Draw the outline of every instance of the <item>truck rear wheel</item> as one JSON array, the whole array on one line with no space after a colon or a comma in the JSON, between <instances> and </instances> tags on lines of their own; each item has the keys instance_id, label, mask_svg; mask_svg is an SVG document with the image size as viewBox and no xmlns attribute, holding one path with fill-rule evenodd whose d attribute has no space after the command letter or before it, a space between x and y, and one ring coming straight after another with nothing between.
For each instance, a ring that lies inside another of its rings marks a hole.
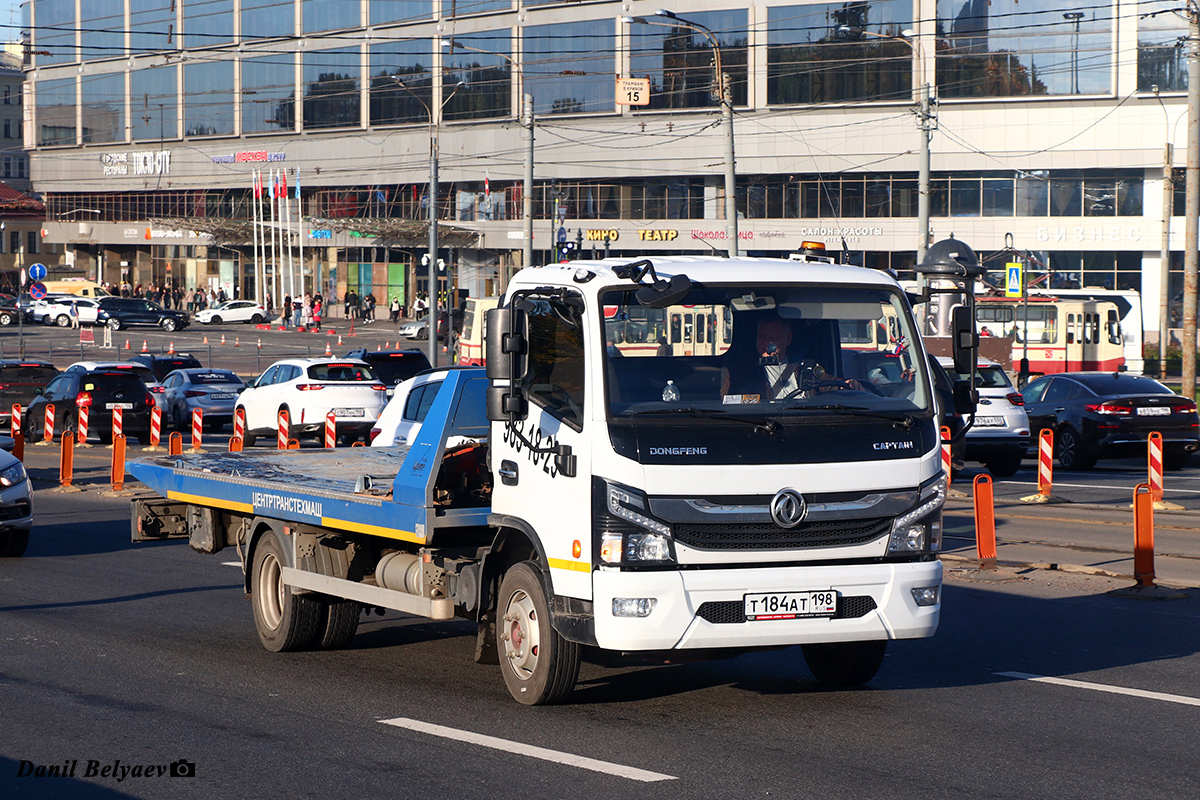
<instances>
[{"instance_id":1,"label":"truck rear wheel","mask_svg":"<svg viewBox=\"0 0 1200 800\"><path fill-rule=\"evenodd\" d=\"M354 601L331 598L321 601L322 636L318 646L322 649L340 649L346 647L353 639L356 634L361 612L361 605Z\"/></svg>"},{"instance_id":2,"label":"truck rear wheel","mask_svg":"<svg viewBox=\"0 0 1200 800\"><path fill-rule=\"evenodd\" d=\"M252 569L252 602L255 624L260 640L266 649L273 652L282 652L306 649L318 643L323 635L321 607L319 602L310 595L296 594L283 582L282 571L285 564L284 545L277 533L272 530L264 533L255 550Z\"/></svg>"},{"instance_id":3,"label":"truck rear wheel","mask_svg":"<svg viewBox=\"0 0 1200 800\"><path fill-rule=\"evenodd\" d=\"M877 674L885 655L887 640L804 644L802 649L808 668L820 683L835 686L856 686L867 682Z\"/></svg>"},{"instance_id":4,"label":"truck rear wheel","mask_svg":"<svg viewBox=\"0 0 1200 800\"><path fill-rule=\"evenodd\" d=\"M513 698L525 705L553 704L562 700L571 692L577 679L580 663L580 649L577 643L566 640L553 629L541 577L537 568L532 562L521 562L510 568L503 577L498 604L497 651L504 680Z\"/></svg>"}]
</instances>

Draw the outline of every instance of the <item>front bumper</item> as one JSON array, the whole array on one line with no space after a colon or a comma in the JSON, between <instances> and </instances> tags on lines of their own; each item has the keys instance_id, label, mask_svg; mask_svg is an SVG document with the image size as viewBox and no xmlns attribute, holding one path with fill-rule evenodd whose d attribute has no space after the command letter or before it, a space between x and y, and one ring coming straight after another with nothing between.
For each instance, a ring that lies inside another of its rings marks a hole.
<instances>
[{"instance_id":1,"label":"front bumper","mask_svg":"<svg viewBox=\"0 0 1200 800\"><path fill-rule=\"evenodd\" d=\"M594 620L597 644L604 649L623 651L787 646L804 643L923 638L933 635L939 623L940 605L918 607L910 590L941 585L942 563L935 561L920 562L673 571L597 571L593 573ZM747 622L739 611L746 593L832 589L844 600L848 613L840 616ZM657 598L655 609L644 619L612 616L613 599L618 598Z\"/></svg>"},{"instance_id":2,"label":"front bumper","mask_svg":"<svg viewBox=\"0 0 1200 800\"><path fill-rule=\"evenodd\" d=\"M31 484L28 479L16 485L0 490L0 530L31 530L33 523L33 501Z\"/></svg>"}]
</instances>

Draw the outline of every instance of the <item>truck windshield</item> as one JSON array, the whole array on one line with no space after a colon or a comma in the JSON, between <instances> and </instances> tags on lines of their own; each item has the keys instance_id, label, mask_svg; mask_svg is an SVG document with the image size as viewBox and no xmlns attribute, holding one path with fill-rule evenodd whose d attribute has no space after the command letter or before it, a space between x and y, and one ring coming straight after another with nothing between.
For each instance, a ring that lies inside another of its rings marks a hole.
<instances>
[{"instance_id":1,"label":"truck windshield","mask_svg":"<svg viewBox=\"0 0 1200 800\"><path fill-rule=\"evenodd\" d=\"M926 368L918 346L909 310L899 291L884 287L842 286L783 287L754 285L694 286L684 302L660 309L642 307L635 298L636 288L614 290L602 295L603 326L606 338L607 402L613 418L664 415L722 418L762 417L784 422L820 415L905 416L931 414L932 403Z\"/></svg>"}]
</instances>

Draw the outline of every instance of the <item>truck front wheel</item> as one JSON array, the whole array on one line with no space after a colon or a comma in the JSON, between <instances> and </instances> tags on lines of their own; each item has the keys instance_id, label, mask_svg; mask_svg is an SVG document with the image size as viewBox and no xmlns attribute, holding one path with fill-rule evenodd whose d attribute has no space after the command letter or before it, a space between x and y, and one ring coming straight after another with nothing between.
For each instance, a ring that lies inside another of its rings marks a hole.
<instances>
[{"instance_id":1,"label":"truck front wheel","mask_svg":"<svg viewBox=\"0 0 1200 800\"><path fill-rule=\"evenodd\" d=\"M255 624L260 640L266 649L273 652L282 652L306 649L316 645L323 636L322 610L318 601L311 596L295 594L282 580L282 571L285 564L284 544L274 530L264 533L255 550L252 570L252 602Z\"/></svg>"},{"instance_id":2,"label":"truck front wheel","mask_svg":"<svg viewBox=\"0 0 1200 800\"><path fill-rule=\"evenodd\" d=\"M835 686L856 686L867 682L877 674L885 655L887 640L851 642L803 644L802 649L808 668L820 683Z\"/></svg>"},{"instance_id":3,"label":"truck front wheel","mask_svg":"<svg viewBox=\"0 0 1200 800\"><path fill-rule=\"evenodd\" d=\"M506 572L502 581L498 603L497 638L497 651L504 680L513 698L525 705L553 704L562 700L571 692L577 679L580 665L580 649L577 643L566 640L553 629L541 577L537 568L532 562L522 562L515 565Z\"/></svg>"}]
</instances>

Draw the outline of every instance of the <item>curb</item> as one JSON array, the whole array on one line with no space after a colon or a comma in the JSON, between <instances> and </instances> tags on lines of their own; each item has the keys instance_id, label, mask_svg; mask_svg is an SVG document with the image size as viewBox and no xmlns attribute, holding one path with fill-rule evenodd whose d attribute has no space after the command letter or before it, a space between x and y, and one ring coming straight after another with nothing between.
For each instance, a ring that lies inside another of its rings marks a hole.
<instances>
[{"instance_id":1,"label":"curb","mask_svg":"<svg viewBox=\"0 0 1200 800\"><path fill-rule=\"evenodd\" d=\"M1100 568L1058 563L1035 562L997 561L997 566L1012 570L1034 570L1094 576L1128 580L1132 582L1136 580L1132 574L1119 573ZM978 558L961 556L950 554L940 554L938 558L947 564L972 564L974 570L978 564ZM1172 582L1172 588L1191 589L1200 589L1200 584L1193 584Z\"/></svg>"}]
</instances>

